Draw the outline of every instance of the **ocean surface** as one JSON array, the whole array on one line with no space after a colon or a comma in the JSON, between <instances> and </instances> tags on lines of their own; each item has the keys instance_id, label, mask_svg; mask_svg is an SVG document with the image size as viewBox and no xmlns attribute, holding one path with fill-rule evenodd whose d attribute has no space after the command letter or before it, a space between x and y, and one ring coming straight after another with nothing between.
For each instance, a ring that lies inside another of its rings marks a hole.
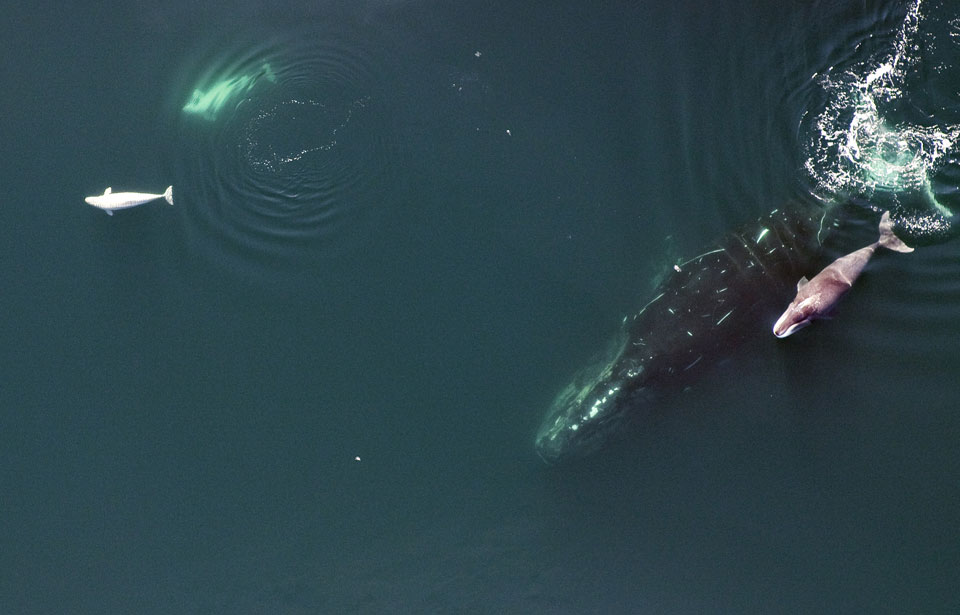
<instances>
[{"instance_id":1,"label":"ocean surface","mask_svg":"<svg viewBox=\"0 0 960 615\"><path fill-rule=\"evenodd\" d=\"M958 613L960 607L960 217L960 5L946 0L552 2L395 0L163 3L123 0L92 5L43 1L7 5L0 27L0 272L4 290L0 344L0 614L116 613ZM889 209L912 255L880 251L833 317L780 341L760 322L758 337L669 403L668 409L584 460L549 467L534 452L534 435L557 392L605 346L671 267L701 253L716 237L796 200L842 207L849 222L837 231L855 247L875 241L879 214ZM105 190L159 193L173 184L175 206L160 200L108 216L83 201Z\"/></svg>"}]
</instances>

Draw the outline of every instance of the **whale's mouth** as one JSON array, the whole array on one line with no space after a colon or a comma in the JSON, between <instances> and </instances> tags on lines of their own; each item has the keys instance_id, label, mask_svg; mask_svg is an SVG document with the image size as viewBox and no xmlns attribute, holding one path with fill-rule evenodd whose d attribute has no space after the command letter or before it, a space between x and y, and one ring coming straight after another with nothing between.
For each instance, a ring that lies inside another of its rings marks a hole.
<instances>
[{"instance_id":1,"label":"whale's mouth","mask_svg":"<svg viewBox=\"0 0 960 615\"><path fill-rule=\"evenodd\" d=\"M605 444L620 422L617 415L613 413L587 422L583 420L571 419L570 414L580 415L582 411L580 405L560 407L561 412L548 416L538 432L535 443L535 450L543 461L551 465L571 459L586 457L594 453Z\"/></svg>"},{"instance_id":2,"label":"whale's mouth","mask_svg":"<svg viewBox=\"0 0 960 615\"><path fill-rule=\"evenodd\" d=\"M535 447L538 454L546 463L554 464L570 458L587 456L600 448L617 429L624 417L622 398L628 370L624 370L621 361L627 342L626 332L621 332L610 345L604 357L580 372L558 393L542 422L535 439ZM639 373L634 370L628 375L635 376Z\"/></svg>"}]
</instances>

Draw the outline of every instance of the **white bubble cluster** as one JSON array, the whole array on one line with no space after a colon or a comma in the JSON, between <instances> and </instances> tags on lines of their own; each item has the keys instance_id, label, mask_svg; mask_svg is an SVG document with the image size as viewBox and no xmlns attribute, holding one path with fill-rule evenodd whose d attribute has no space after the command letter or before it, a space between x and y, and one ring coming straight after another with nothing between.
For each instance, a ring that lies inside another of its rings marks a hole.
<instances>
[{"instance_id":1,"label":"white bubble cluster","mask_svg":"<svg viewBox=\"0 0 960 615\"><path fill-rule=\"evenodd\" d=\"M941 215L950 216L951 212L936 201L929 178L960 139L960 125L918 125L892 119L905 102L905 83L909 72L917 66L920 56L917 40L921 21L921 0L916 0L909 9L888 51L875 58L847 68L832 68L818 79L827 95L826 107L812 120L805 166L818 192L829 197L862 197L871 200L913 192ZM881 208L890 204L876 203Z\"/></svg>"}]
</instances>

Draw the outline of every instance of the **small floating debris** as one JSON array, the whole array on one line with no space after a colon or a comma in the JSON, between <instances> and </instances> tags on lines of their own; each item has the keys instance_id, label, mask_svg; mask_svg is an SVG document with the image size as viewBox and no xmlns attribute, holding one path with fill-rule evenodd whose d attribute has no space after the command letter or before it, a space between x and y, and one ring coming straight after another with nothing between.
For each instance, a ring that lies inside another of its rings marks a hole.
<instances>
[{"instance_id":1,"label":"small floating debris","mask_svg":"<svg viewBox=\"0 0 960 615\"><path fill-rule=\"evenodd\" d=\"M480 51L475 51L474 56L478 58L482 55Z\"/></svg>"},{"instance_id":2,"label":"small floating debris","mask_svg":"<svg viewBox=\"0 0 960 615\"><path fill-rule=\"evenodd\" d=\"M356 462L360 462L361 461L361 457L360 456L356 456L355 459Z\"/></svg>"}]
</instances>

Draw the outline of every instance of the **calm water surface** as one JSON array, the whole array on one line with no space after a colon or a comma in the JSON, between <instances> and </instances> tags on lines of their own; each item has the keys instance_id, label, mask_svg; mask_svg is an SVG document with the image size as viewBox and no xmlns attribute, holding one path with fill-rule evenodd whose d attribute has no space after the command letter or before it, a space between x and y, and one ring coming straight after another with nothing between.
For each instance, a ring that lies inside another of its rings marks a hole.
<instances>
[{"instance_id":1,"label":"calm water surface","mask_svg":"<svg viewBox=\"0 0 960 615\"><path fill-rule=\"evenodd\" d=\"M404 2L227 4L113 2L91 11L46 2L8 9L0 34L3 122L0 224L6 314L0 329L0 613L690 612L956 612L960 554L960 387L960 242L954 240L960 170L960 10L944 1L761 2L449 3ZM915 254L880 254L835 315L784 341L762 335L636 431L581 463L547 468L533 452L533 434L555 394L616 332L623 317L645 304L662 272L698 253L715 237L793 199L836 205L849 213L840 234L854 247L872 242L880 212L890 209ZM159 192L173 183L177 205L154 203L109 217L82 202L105 189Z\"/></svg>"}]
</instances>

